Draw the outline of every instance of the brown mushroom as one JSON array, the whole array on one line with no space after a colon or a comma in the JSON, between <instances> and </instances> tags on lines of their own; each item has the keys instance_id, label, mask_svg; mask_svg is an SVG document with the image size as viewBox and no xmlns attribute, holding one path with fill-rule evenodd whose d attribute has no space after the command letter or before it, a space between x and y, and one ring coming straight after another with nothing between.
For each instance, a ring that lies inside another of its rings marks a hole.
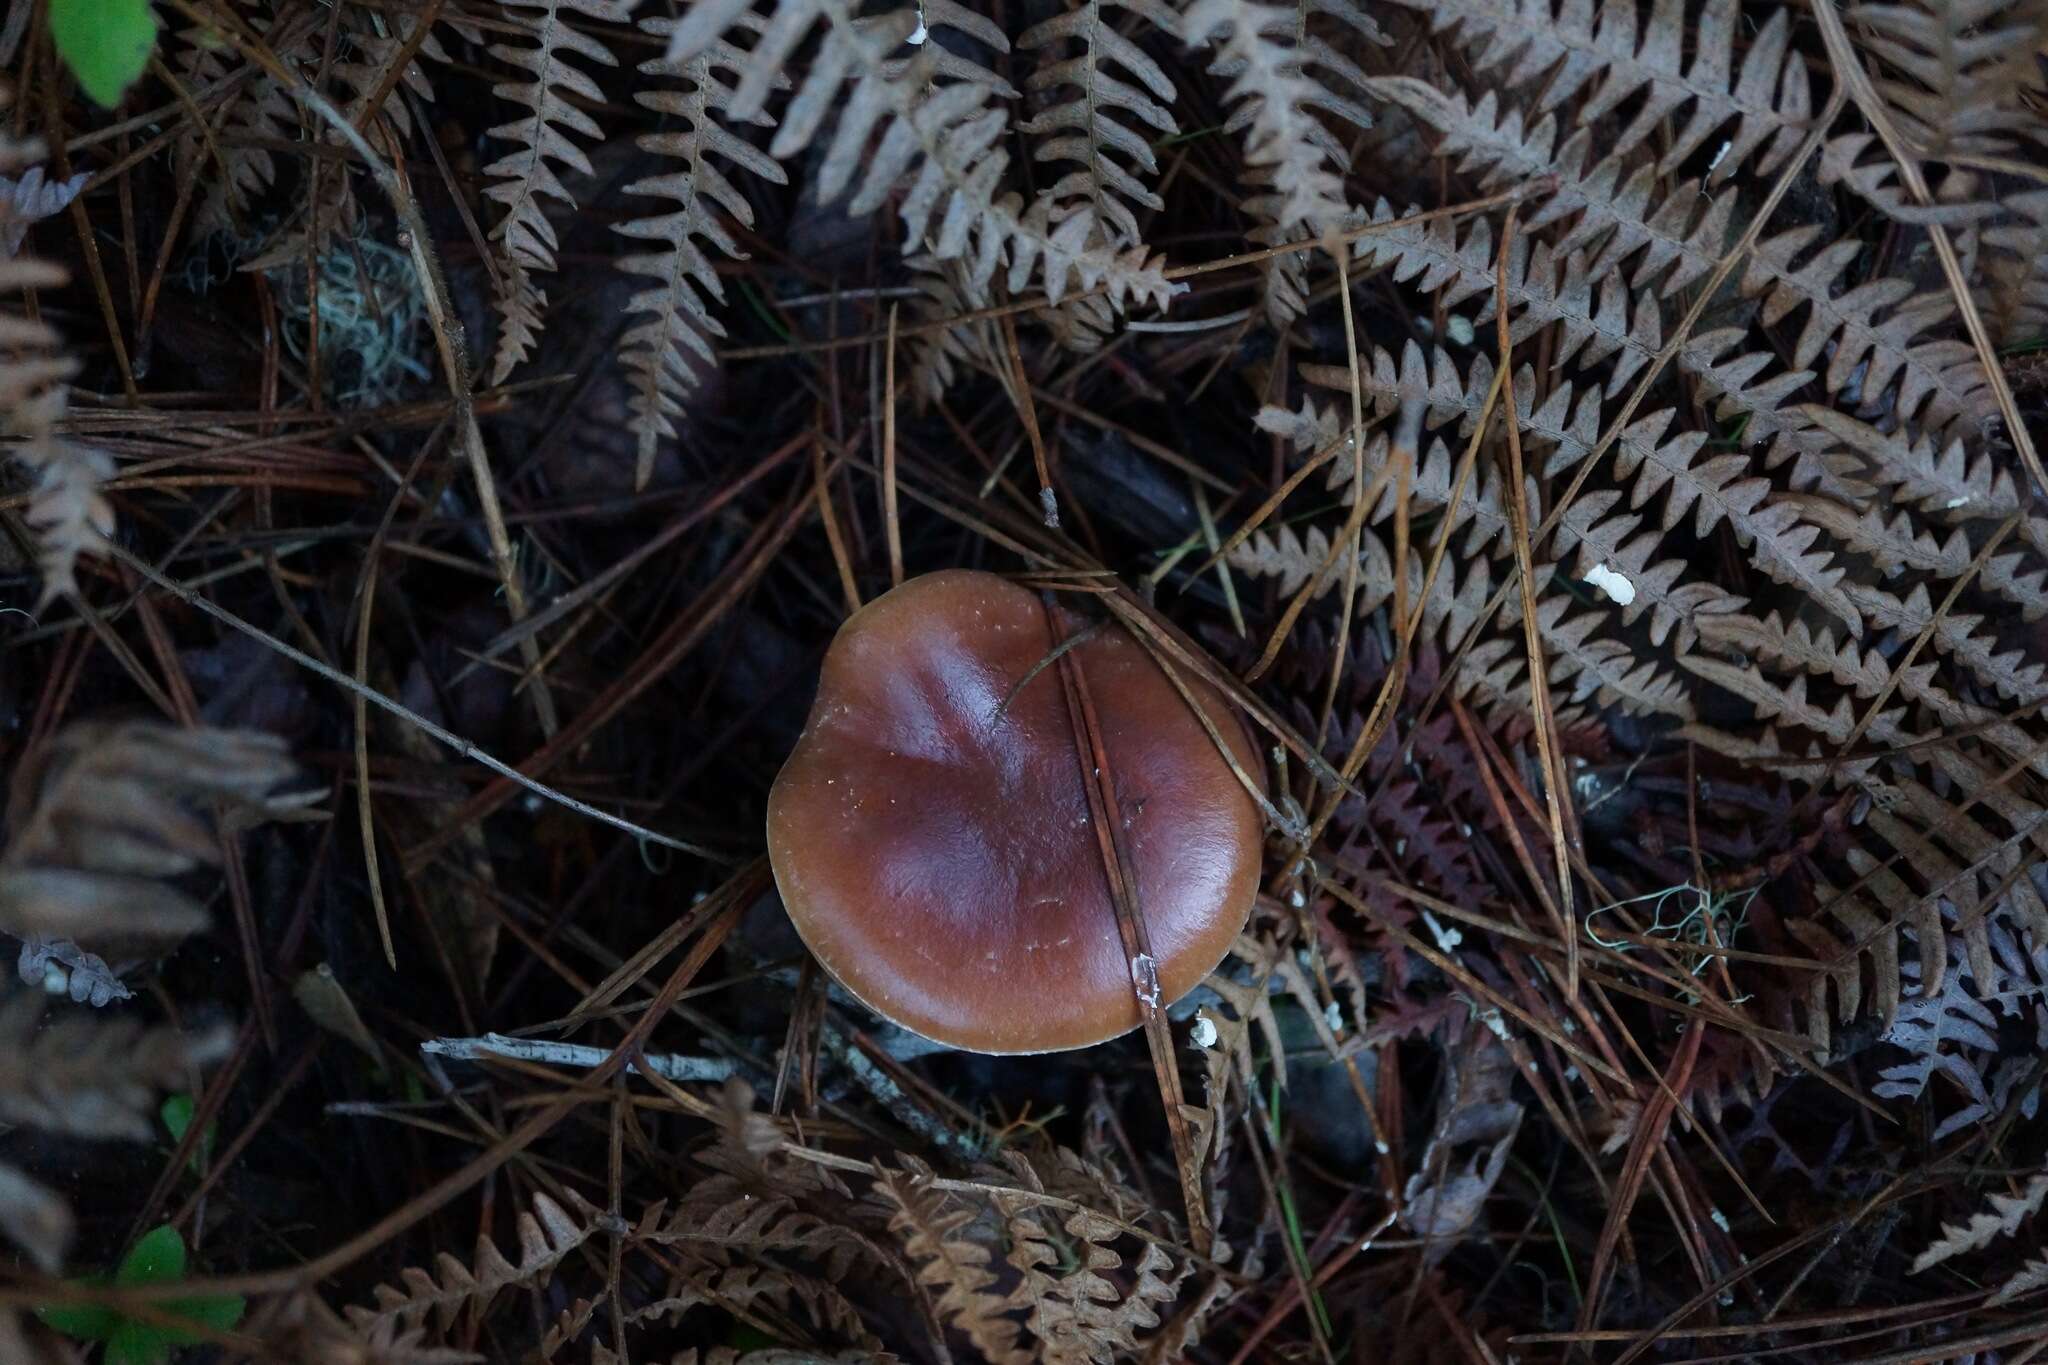
<instances>
[{"instance_id":1,"label":"brown mushroom","mask_svg":"<svg viewBox=\"0 0 2048 1365\"><path fill-rule=\"evenodd\" d=\"M1032 1053L1090 1046L1138 1026L1131 961L1123 946L1059 664L1037 669L1056 645L1047 607L1036 593L990 573L960 570L919 576L865 606L844 624L825 657L816 706L771 792L766 833L775 877L792 922L820 963L861 1002L914 1032L962 1049L987 1053ZM1165 1006L1186 993L1216 966L1245 922L1259 882L1263 824L1256 806L1160 666L1121 628L1104 627L1069 650L1092 699ZM1256 749L1220 694L1192 677L1187 684L1248 775L1259 771ZM1062 635L1075 636L1082 624L1062 611Z\"/></svg>"}]
</instances>

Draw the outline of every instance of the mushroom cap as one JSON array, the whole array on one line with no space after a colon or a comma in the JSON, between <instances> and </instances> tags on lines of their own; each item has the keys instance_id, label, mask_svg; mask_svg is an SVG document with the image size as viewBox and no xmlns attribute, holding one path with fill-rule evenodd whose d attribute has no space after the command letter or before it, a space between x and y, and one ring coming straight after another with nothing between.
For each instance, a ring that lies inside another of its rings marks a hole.
<instances>
[{"instance_id":1,"label":"mushroom cap","mask_svg":"<svg viewBox=\"0 0 2048 1365\"><path fill-rule=\"evenodd\" d=\"M1036 593L990 573L954 569L914 578L861 609L843 625L824 659L819 694L801 739L773 785L766 822L771 864L791 921L819 962L865 1005L916 1033L967 1051L1026 1054L1083 1047L1123 1034L1141 1023L1058 665L1043 667L1004 708L1005 698L1055 647L1045 607ZM1164 1006L1189 991L1218 964L1246 920L1259 884L1263 830L1259 811L1164 672L1122 628L1109 627L1072 647L1099 721ZM1261 771L1250 736L1214 688L1183 678L1248 775Z\"/></svg>"}]
</instances>

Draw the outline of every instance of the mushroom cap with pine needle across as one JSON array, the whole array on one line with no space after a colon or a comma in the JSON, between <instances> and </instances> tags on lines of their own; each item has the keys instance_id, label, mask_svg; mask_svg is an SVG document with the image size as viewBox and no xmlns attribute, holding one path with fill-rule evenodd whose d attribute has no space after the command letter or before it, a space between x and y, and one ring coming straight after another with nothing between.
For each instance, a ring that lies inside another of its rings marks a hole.
<instances>
[{"instance_id":1,"label":"mushroom cap with pine needle across","mask_svg":"<svg viewBox=\"0 0 2048 1365\"><path fill-rule=\"evenodd\" d=\"M914 578L861 609L843 625L825 657L816 705L770 796L766 834L775 877L793 924L819 962L862 1003L913 1032L970 1052L1021 1054L1081 1048L1124 1034L1141 1022L1098 833L1092 826L1083 762L1058 665L1044 664L1057 645L1047 610L1062 611L1063 636L1074 637L1083 624L1030 590L991 573L953 569ZM1115 625L1084 636L1066 651L1092 698L1164 1006L1183 996L1215 968L1245 923L1259 885L1263 834L1259 810L1173 682L1135 639ZM1257 780L1258 754L1243 726L1214 688L1192 677L1182 679L1245 773Z\"/></svg>"}]
</instances>

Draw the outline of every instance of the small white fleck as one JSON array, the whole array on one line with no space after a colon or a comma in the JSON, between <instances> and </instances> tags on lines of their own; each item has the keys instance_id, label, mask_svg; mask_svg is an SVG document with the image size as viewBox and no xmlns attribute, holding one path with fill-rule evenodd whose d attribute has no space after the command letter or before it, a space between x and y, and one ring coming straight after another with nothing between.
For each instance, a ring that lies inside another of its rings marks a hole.
<instances>
[{"instance_id":1,"label":"small white fleck","mask_svg":"<svg viewBox=\"0 0 2048 1365\"><path fill-rule=\"evenodd\" d=\"M1056 496L1049 486L1040 489L1041 512L1045 526L1049 529L1060 529L1060 523ZM919 30L923 30L922 22Z\"/></svg>"},{"instance_id":2,"label":"small white fleck","mask_svg":"<svg viewBox=\"0 0 2048 1365\"><path fill-rule=\"evenodd\" d=\"M62 965L54 961L47 961L41 984L46 993L56 996L68 995L69 983L69 974Z\"/></svg>"},{"instance_id":3,"label":"small white fleck","mask_svg":"<svg viewBox=\"0 0 2048 1365\"><path fill-rule=\"evenodd\" d=\"M920 3L918 14L918 21L916 29L905 39L911 45L921 45L926 42L929 35L929 31L924 18L923 7Z\"/></svg>"},{"instance_id":4,"label":"small white fleck","mask_svg":"<svg viewBox=\"0 0 2048 1365\"><path fill-rule=\"evenodd\" d=\"M1714 172L1732 149L1732 141L1724 141L1720 146L1711 161L1708 168L1709 173Z\"/></svg>"},{"instance_id":5,"label":"small white fleck","mask_svg":"<svg viewBox=\"0 0 2048 1365\"><path fill-rule=\"evenodd\" d=\"M1456 927L1443 925L1426 907L1420 911L1426 923L1432 932L1440 949L1447 953L1453 952L1463 941L1462 934Z\"/></svg>"},{"instance_id":6,"label":"small white fleck","mask_svg":"<svg viewBox=\"0 0 2048 1365\"><path fill-rule=\"evenodd\" d=\"M1382 1156L1390 1154L1391 1148L1383 1139L1377 1139L1374 1144L1377 1152Z\"/></svg>"},{"instance_id":7,"label":"small white fleck","mask_svg":"<svg viewBox=\"0 0 2048 1365\"><path fill-rule=\"evenodd\" d=\"M1710 1216L1713 1222L1724 1232L1731 1231L1729 1221L1719 1207L1710 1209Z\"/></svg>"},{"instance_id":8,"label":"small white fleck","mask_svg":"<svg viewBox=\"0 0 2048 1365\"><path fill-rule=\"evenodd\" d=\"M1298 886L1289 891L1288 899L1290 906L1297 909L1304 908L1306 904L1305 894Z\"/></svg>"},{"instance_id":9,"label":"small white fleck","mask_svg":"<svg viewBox=\"0 0 2048 1365\"><path fill-rule=\"evenodd\" d=\"M1953 510L1967 505L1973 500L1968 496L1959 496L1946 501L1945 510Z\"/></svg>"},{"instance_id":10,"label":"small white fleck","mask_svg":"<svg viewBox=\"0 0 2048 1365\"><path fill-rule=\"evenodd\" d=\"M1597 564L1586 574L1586 581L1603 592L1607 597L1618 605L1629 606L1635 601L1637 594L1636 587L1626 576L1604 564Z\"/></svg>"},{"instance_id":11,"label":"small white fleck","mask_svg":"<svg viewBox=\"0 0 2048 1365\"><path fill-rule=\"evenodd\" d=\"M1461 834L1465 837L1470 838L1473 832L1472 827L1469 823L1461 822L1460 827Z\"/></svg>"},{"instance_id":12,"label":"small white fleck","mask_svg":"<svg viewBox=\"0 0 2048 1365\"><path fill-rule=\"evenodd\" d=\"M1397 857L1405 856L1405 851L1408 840L1403 836L1397 840L1394 850Z\"/></svg>"},{"instance_id":13,"label":"small white fleck","mask_svg":"<svg viewBox=\"0 0 2048 1365\"><path fill-rule=\"evenodd\" d=\"M1336 1001L1330 1001L1325 1005L1324 1016L1325 1022L1332 1034L1338 1036L1342 1035L1344 1027L1343 1015Z\"/></svg>"},{"instance_id":14,"label":"small white fleck","mask_svg":"<svg viewBox=\"0 0 2048 1365\"><path fill-rule=\"evenodd\" d=\"M1449 339L1459 346L1470 346L1474 339L1474 328L1472 322L1461 315L1454 314L1447 319L1446 329Z\"/></svg>"},{"instance_id":15,"label":"small white fleck","mask_svg":"<svg viewBox=\"0 0 2048 1365\"><path fill-rule=\"evenodd\" d=\"M1581 1078L1581 1073L1574 1063L1567 1066L1564 1074L1566 1079L1570 1082L1577 1083Z\"/></svg>"},{"instance_id":16,"label":"small white fleck","mask_svg":"<svg viewBox=\"0 0 2048 1365\"><path fill-rule=\"evenodd\" d=\"M1205 1014L1198 1014L1192 1027L1190 1037L1195 1046L1206 1049L1214 1046L1219 1038L1219 1030L1214 1020Z\"/></svg>"}]
</instances>

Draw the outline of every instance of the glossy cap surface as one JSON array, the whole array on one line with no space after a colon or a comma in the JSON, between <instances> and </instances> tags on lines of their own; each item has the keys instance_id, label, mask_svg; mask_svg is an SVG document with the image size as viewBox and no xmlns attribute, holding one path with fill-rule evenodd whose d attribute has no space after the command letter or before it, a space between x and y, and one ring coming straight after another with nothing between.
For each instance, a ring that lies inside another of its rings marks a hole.
<instances>
[{"instance_id":1,"label":"glossy cap surface","mask_svg":"<svg viewBox=\"0 0 2048 1365\"><path fill-rule=\"evenodd\" d=\"M1044 668L1003 708L1012 689L1053 650L1054 638L1038 594L991 574L957 570L916 577L849 618L826 655L817 701L801 739L776 781L769 803L768 842L775 878L794 925L820 963L865 1004L916 1033L970 1051L1018 1054L1084 1047L1130 1030L1140 1022L1058 664ZM1073 648L1099 720L1165 1004L1186 993L1216 966L1246 920L1259 881L1263 825L1257 809L1166 675L1122 629L1109 625ZM1183 678L1248 775L1261 771L1250 739L1220 696L1196 679Z\"/></svg>"}]
</instances>

